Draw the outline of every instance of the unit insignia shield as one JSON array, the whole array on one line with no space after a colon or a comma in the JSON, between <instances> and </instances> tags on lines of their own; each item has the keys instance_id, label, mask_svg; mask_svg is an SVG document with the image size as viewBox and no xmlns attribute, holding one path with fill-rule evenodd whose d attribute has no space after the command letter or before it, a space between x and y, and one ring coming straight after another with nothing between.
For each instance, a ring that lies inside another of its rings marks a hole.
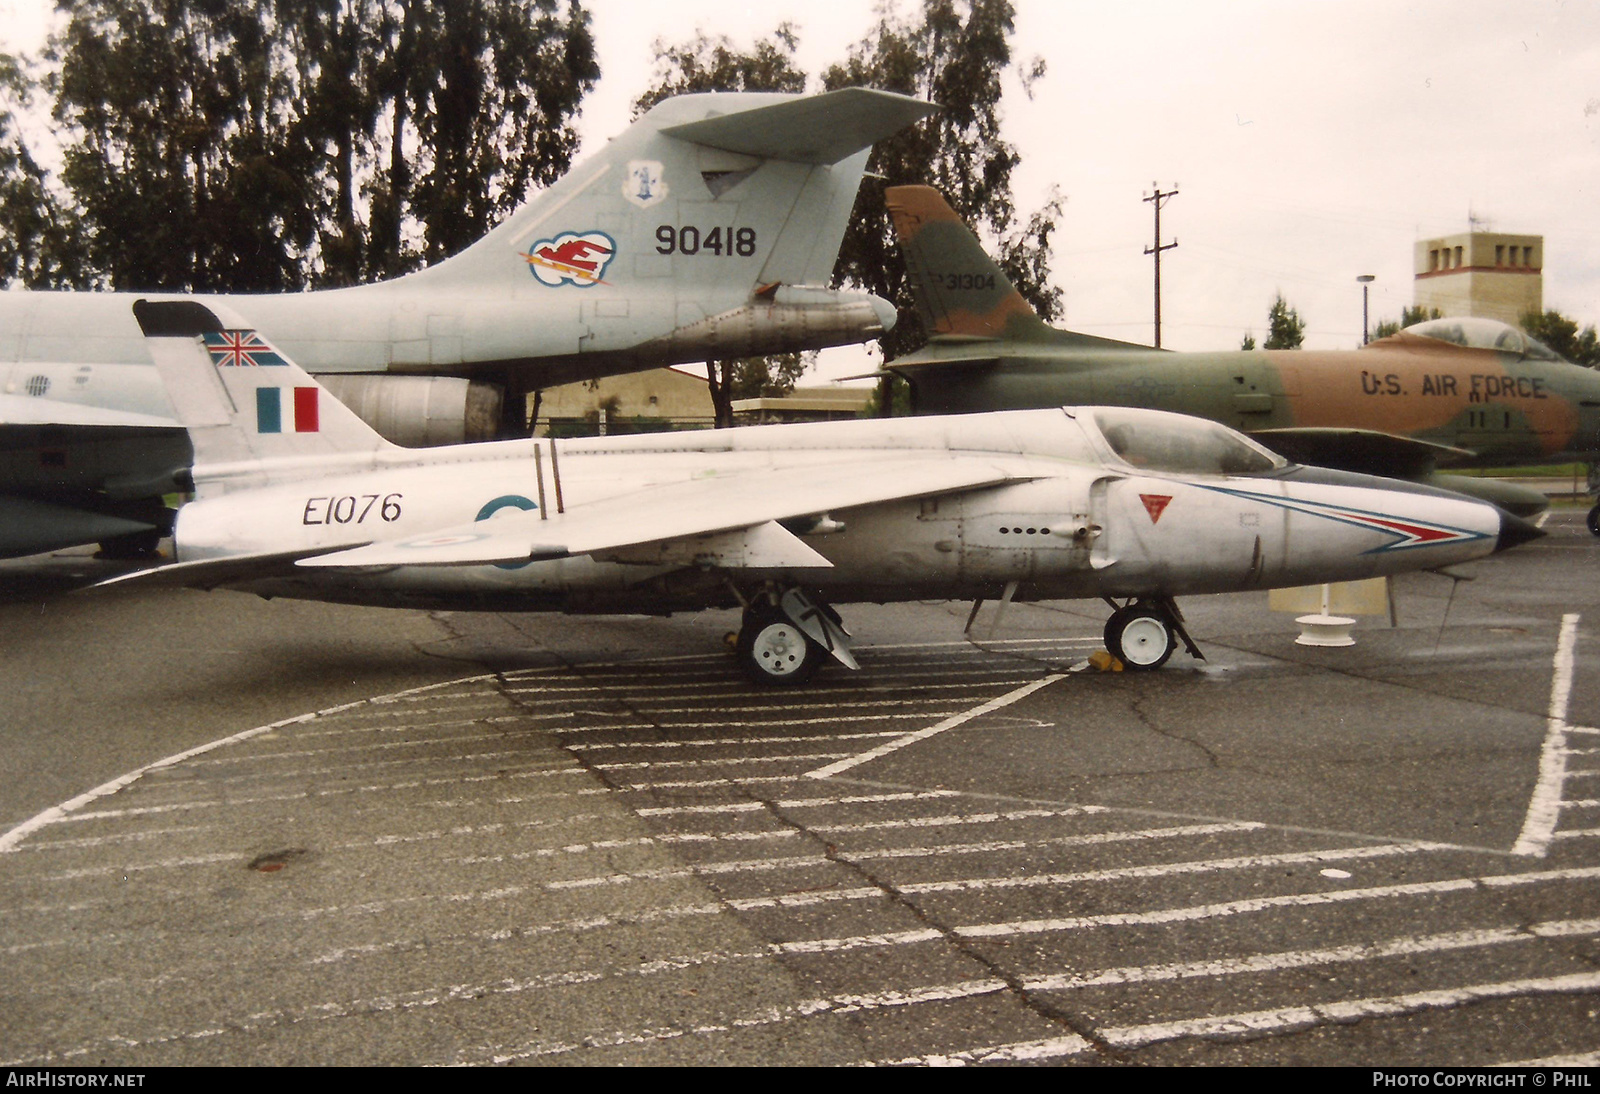
<instances>
[{"instance_id":1,"label":"unit insignia shield","mask_svg":"<svg viewBox=\"0 0 1600 1094\"><path fill-rule=\"evenodd\" d=\"M634 160L628 162L622 187L623 196L631 203L641 208L648 208L665 200L669 191L664 179L664 170L662 162Z\"/></svg>"}]
</instances>

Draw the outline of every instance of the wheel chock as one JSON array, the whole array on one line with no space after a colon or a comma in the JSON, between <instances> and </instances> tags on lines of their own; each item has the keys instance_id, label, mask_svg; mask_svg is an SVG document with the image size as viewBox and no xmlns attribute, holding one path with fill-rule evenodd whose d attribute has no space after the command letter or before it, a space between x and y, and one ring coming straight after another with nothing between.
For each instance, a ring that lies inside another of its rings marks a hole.
<instances>
[{"instance_id":1,"label":"wheel chock","mask_svg":"<svg viewBox=\"0 0 1600 1094\"><path fill-rule=\"evenodd\" d=\"M1124 671L1123 663L1114 657L1106 650L1097 650L1090 655L1088 659L1089 664L1098 671L1105 672L1120 672Z\"/></svg>"}]
</instances>

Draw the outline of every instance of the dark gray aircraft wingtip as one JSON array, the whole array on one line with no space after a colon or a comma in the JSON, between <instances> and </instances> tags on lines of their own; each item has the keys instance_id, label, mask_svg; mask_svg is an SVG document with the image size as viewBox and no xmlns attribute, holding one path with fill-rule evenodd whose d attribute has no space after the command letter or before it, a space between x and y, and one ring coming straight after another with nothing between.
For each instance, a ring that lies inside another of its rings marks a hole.
<instances>
[{"instance_id":1,"label":"dark gray aircraft wingtip","mask_svg":"<svg viewBox=\"0 0 1600 1094\"><path fill-rule=\"evenodd\" d=\"M134 302L133 311L145 337L194 337L224 329L221 323L211 310L198 302L189 300L152 301L141 299Z\"/></svg>"},{"instance_id":2,"label":"dark gray aircraft wingtip","mask_svg":"<svg viewBox=\"0 0 1600 1094\"><path fill-rule=\"evenodd\" d=\"M1497 553L1536 539L1544 537L1547 533L1532 523L1503 510L1500 511L1500 529L1495 549Z\"/></svg>"}]
</instances>

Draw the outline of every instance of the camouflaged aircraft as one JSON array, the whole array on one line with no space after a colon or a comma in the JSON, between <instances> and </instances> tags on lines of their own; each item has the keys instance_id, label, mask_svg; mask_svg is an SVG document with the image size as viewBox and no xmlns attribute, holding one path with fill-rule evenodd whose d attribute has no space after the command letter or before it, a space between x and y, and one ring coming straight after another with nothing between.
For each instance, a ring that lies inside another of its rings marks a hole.
<instances>
[{"instance_id":1,"label":"camouflaged aircraft","mask_svg":"<svg viewBox=\"0 0 1600 1094\"><path fill-rule=\"evenodd\" d=\"M235 302L389 440L410 446L488 439L522 418L522 393L561 383L676 363L822 348L867 340L894 323L894 308L872 294L828 288L871 145L936 110L928 102L855 87L810 97L767 93L697 94L666 99L463 252L424 270L383 283L312 292L203 297L217 303ZM160 495L174 493L190 458L186 432L175 422L130 307L136 295L117 292L9 292L0 294L0 558L96 541L151 547L171 522Z\"/></svg>"},{"instance_id":2,"label":"camouflaged aircraft","mask_svg":"<svg viewBox=\"0 0 1600 1094\"><path fill-rule=\"evenodd\" d=\"M1110 651L1131 669L1157 668L1182 644L1196 657L1174 597L1379 576L1478 559L1543 533L1492 505L1431 488L1293 465L1227 427L1203 419L1126 407L1077 407L937 418L870 419L562 441L542 438L424 449L392 447L243 321L190 300L133 304L156 365L195 444L194 498L177 513L175 563L117 579L357 604L458 610L659 613L743 606L737 653L745 672L762 684L799 684L830 658L857 668L844 622L829 602L1100 597L1113 602L1105 633Z\"/></svg>"},{"instance_id":3,"label":"camouflaged aircraft","mask_svg":"<svg viewBox=\"0 0 1600 1094\"><path fill-rule=\"evenodd\" d=\"M887 368L909 381L915 414L942 414L1088 403L1149 407L1197 415L1230 425L1297 462L1412 480L1483 498L1526 517L1544 509L1548 500L1536 491L1496 480L1440 473L1438 468L1486 468L1600 459L1600 373L1568 363L1537 340L1506 324L1482 318L1442 318L1415 325L1353 351L1269 351L1174 352L1052 328L1039 318L936 189L908 185L885 191L920 314L931 339L923 350L894 360ZM1590 530L1600 536L1599 505L1589 513Z\"/></svg>"}]
</instances>

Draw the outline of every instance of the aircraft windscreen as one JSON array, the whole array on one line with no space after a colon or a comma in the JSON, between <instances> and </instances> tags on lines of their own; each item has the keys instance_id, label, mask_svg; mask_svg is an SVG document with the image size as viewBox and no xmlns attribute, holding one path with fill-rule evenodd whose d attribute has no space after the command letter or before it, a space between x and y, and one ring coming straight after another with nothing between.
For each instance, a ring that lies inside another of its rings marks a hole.
<instances>
[{"instance_id":1,"label":"aircraft windscreen","mask_svg":"<svg viewBox=\"0 0 1600 1094\"><path fill-rule=\"evenodd\" d=\"M1119 457L1140 470L1228 475L1266 473L1286 466L1286 461L1231 429L1214 422L1176 414L1120 408L1102 408L1095 411L1095 419L1105 439Z\"/></svg>"},{"instance_id":2,"label":"aircraft windscreen","mask_svg":"<svg viewBox=\"0 0 1600 1094\"><path fill-rule=\"evenodd\" d=\"M1518 354L1531 358L1546 360L1560 360L1559 356L1542 343L1509 324L1481 317L1447 317L1427 321L1404 328L1410 334L1448 342L1468 348L1487 349Z\"/></svg>"}]
</instances>

